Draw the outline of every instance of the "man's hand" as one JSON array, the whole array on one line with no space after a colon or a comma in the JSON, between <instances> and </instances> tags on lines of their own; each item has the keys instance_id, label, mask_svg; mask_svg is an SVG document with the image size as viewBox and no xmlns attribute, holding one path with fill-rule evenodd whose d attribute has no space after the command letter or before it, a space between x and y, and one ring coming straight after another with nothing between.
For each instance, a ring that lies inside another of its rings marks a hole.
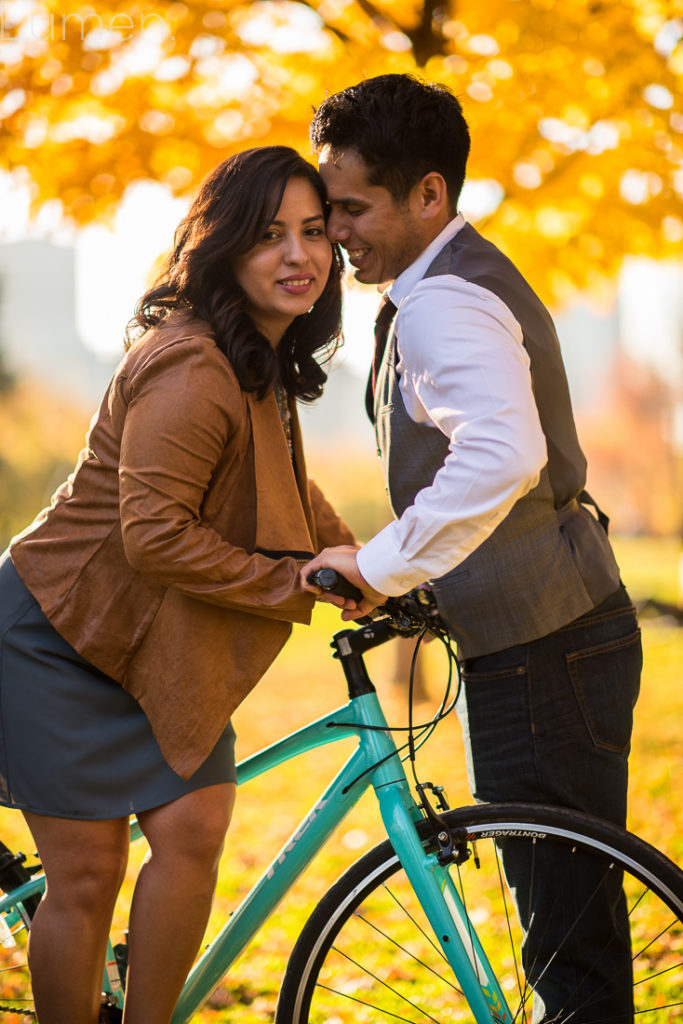
<instances>
[{"instance_id":1,"label":"man's hand","mask_svg":"<svg viewBox=\"0 0 683 1024\"><path fill-rule=\"evenodd\" d=\"M318 599L334 604L342 610L342 619L347 621L356 619L368 614L386 600L386 596L373 589L363 577L358 569L356 558L358 547L349 545L325 549L314 559L300 570L300 581L304 589L316 594ZM308 582L308 576L322 568L334 569L360 590L363 596L359 602L323 591L318 587Z\"/></svg>"}]
</instances>

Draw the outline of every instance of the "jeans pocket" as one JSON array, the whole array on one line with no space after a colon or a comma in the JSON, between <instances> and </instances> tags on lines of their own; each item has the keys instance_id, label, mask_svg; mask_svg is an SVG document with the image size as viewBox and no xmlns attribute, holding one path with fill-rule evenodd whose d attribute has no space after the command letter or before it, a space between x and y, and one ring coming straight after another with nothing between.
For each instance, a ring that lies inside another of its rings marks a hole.
<instances>
[{"instance_id":1,"label":"jeans pocket","mask_svg":"<svg viewBox=\"0 0 683 1024\"><path fill-rule=\"evenodd\" d=\"M640 629L635 630L627 635L596 646L564 655L577 702L587 729L596 747L620 754L628 753L630 744L634 707L639 693L642 654Z\"/></svg>"}]
</instances>

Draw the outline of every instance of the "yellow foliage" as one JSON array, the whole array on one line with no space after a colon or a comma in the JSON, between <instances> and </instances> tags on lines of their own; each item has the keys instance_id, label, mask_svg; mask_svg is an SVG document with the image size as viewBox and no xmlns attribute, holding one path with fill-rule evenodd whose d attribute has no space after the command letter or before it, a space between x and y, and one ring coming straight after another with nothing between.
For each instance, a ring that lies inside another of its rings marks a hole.
<instances>
[{"instance_id":1,"label":"yellow foliage","mask_svg":"<svg viewBox=\"0 0 683 1024\"><path fill-rule=\"evenodd\" d=\"M83 444L89 418L83 409L74 408L72 403L65 403L43 386L24 378L8 391L3 393L0 402L0 436L2 440L1 455L3 462L17 471L50 465L56 460L65 460L73 465Z\"/></svg>"},{"instance_id":2,"label":"yellow foliage","mask_svg":"<svg viewBox=\"0 0 683 1024\"><path fill-rule=\"evenodd\" d=\"M0 393L0 530L0 552L11 537L29 524L41 509L48 504L51 495L73 469L78 454L83 445L90 414L31 380L24 379Z\"/></svg>"},{"instance_id":3,"label":"yellow foliage","mask_svg":"<svg viewBox=\"0 0 683 1024\"><path fill-rule=\"evenodd\" d=\"M680 212L683 172L683 51L680 0L448 0L270 0L205 0L83 3L46 0L33 4L3 3L0 30L0 167L29 169L37 204L59 198L66 216L79 223L108 218L130 183L143 177L163 181L176 193L188 193L216 162L236 150L268 142L291 143L311 155L306 132L312 109L325 95L373 74L401 71L448 83L462 99L475 136L469 178L495 180L502 188L501 202L482 223L550 301L568 297L574 290L613 273L624 253L637 252L667 258L681 253L683 242Z\"/></svg>"}]
</instances>

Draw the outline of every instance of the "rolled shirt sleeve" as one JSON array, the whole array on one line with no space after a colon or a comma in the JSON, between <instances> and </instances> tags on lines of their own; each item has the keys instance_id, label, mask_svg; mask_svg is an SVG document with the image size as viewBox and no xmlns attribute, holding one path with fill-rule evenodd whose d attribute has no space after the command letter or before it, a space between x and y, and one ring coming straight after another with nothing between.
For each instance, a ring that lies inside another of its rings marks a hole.
<instances>
[{"instance_id":1,"label":"rolled shirt sleeve","mask_svg":"<svg viewBox=\"0 0 683 1024\"><path fill-rule=\"evenodd\" d=\"M397 370L406 411L415 422L440 431L449 440L448 453L432 484L420 491L409 508L365 545L358 554L359 571L373 588L388 595L397 595L428 579L439 577L459 564L489 536L518 500L537 484L547 457L546 444L533 394L529 360L522 341L521 327L503 301L486 289L451 275L423 279L400 304L394 327L397 333Z\"/></svg>"}]
</instances>

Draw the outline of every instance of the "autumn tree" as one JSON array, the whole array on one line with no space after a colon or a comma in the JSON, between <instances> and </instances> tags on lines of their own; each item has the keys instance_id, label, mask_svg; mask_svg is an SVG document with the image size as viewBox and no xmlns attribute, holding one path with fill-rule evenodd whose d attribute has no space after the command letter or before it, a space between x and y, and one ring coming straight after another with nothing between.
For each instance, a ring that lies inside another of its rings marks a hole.
<instances>
[{"instance_id":1,"label":"autumn tree","mask_svg":"<svg viewBox=\"0 0 683 1024\"><path fill-rule=\"evenodd\" d=\"M682 0L311 0L307 2L202 0L96 3L6 1L0 4L0 165L30 180L37 203L58 199L66 216L80 224L109 215L129 185L140 179L158 179L179 195L188 192L211 166L237 149L268 142L292 144L306 151L311 110L324 96L368 75L406 71L449 84L462 99L475 136L469 181L487 183L486 233L506 250L549 300L564 299L577 287L598 287L613 274L624 252L670 257L683 249L683 107L680 87L683 76Z\"/></svg>"}]
</instances>

